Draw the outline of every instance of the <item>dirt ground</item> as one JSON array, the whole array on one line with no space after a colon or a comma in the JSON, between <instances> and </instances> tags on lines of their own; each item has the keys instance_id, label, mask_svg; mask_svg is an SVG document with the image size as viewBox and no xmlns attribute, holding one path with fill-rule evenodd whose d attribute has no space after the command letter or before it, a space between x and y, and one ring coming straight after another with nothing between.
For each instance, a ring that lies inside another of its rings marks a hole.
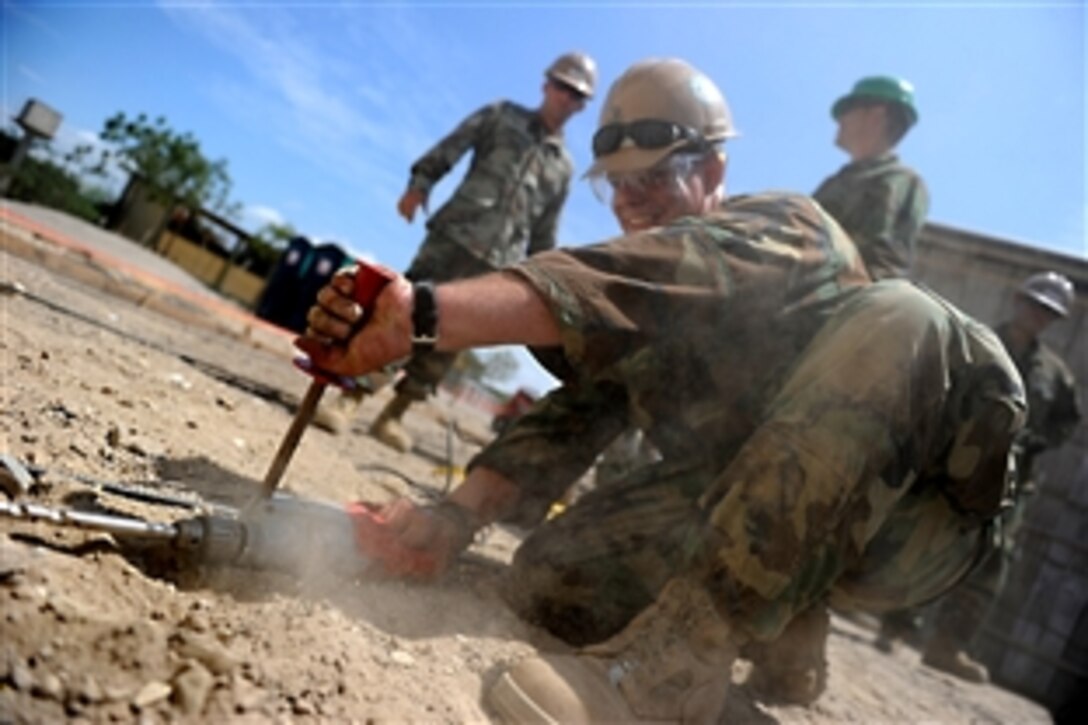
<instances>
[{"instance_id":1,"label":"dirt ground","mask_svg":"<svg viewBox=\"0 0 1088 725\"><path fill-rule=\"evenodd\" d=\"M538 648L561 648L558 643L514 618L500 599L501 570L518 543L518 532L495 527L451 574L433 585L334 577L320 567L301 576L239 570L178 571L160 558L123 548L108 534L0 517L0 722L114 721L165 722L488 722L481 695L503 664ZM0 450L42 472L23 501L171 522L193 511L143 503L105 490L102 483L127 483L205 505L238 505L256 490L308 381L291 367L289 339L158 290L99 259L46 241L9 221L0 221L0 340ZM827 693L811 708L765 707L737 686L726 721L764 723L887 722L1050 722L1043 707L996 687L970 685L921 666L914 649L883 656L871 646L872 630L865 623L836 617L830 644L830 681ZM410 411L405 420L419 441L411 454L395 453L368 437L364 429L386 398L383 393L365 402L350 433L338 436L311 427L285 475L284 488L300 495L338 502L356 499L383 501L402 494L421 500L449 484L486 435L487 422L471 409L443 400Z\"/></svg>"}]
</instances>

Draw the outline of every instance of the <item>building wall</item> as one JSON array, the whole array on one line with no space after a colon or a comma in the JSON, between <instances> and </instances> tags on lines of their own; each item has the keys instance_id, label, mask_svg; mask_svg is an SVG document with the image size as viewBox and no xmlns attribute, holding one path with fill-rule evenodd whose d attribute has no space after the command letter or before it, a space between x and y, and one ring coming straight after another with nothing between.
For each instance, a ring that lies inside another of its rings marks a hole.
<instances>
[{"instance_id":1,"label":"building wall","mask_svg":"<svg viewBox=\"0 0 1088 725\"><path fill-rule=\"evenodd\" d=\"M229 261L203 248L199 245L167 230L160 236L157 251L199 280L210 286L219 284L218 291L222 294L253 308L265 285L265 280L235 265L230 265Z\"/></svg>"},{"instance_id":2,"label":"building wall","mask_svg":"<svg viewBox=\"0 0 1088 725\"><path fill-rule=\"evenodd\" d=\"M1042 481L1039 493L1030 502L1008 583L989 615L974 649L990 669L995 681L1035 699L1059 713L1088 688L1088 456L1088 426L1083 422L1063 448L1043 454L1038 461ZM940 225L927 225L921 236L915 268L916 278L983 322L997 324L1011 315L1012 292L1027 275L1052 269L1069 277L1078 290L1072 315L1048 328L1043 339L1067 361L1077 378L1082 402L1088 403L1088 262Z\"/></svg>"}]
</instances>

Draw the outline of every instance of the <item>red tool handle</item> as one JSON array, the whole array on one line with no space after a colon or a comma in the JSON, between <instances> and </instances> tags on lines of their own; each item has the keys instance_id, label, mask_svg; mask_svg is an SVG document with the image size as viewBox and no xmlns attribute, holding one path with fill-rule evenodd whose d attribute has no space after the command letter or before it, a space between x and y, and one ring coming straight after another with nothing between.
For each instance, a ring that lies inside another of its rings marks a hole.
<instances>
[{"instance_id":1,"label":"red tool handle","mask_svg":"<svg viewBox=\"0 0 1088 725\"><path fill-rule=\"evenodd\" d=\"M364 311L358 327L365 325L369 320L373 312L373 305L379 295L388 284L397 278L393 273L382 267L372 266L359 261L354 280L354 300L362 306Z\"/></svg>"},{"instance_id":2,"label":"red tool handle","mask_svg":"<svg viewBox=\"0 0 1088 725\"><path fill-rule=\"evenodd\" d=\"M354 329L362 329L372 316L375 301L383 289L395 279L395 275L384 268L369 265L360 261L357 265L354 281L353 300L363 307L363 314ZM307 356L300 356L294 359L295 366L310 375L317 381L347 389L353 389L356 385L355 379L324 371L314 365Z\"/></svg>"}]
</instances>

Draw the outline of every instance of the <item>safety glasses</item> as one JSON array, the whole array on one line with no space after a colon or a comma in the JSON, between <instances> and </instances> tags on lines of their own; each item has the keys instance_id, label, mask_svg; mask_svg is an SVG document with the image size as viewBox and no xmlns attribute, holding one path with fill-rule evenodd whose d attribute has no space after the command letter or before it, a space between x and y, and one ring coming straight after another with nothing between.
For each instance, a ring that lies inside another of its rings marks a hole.
<instances>
[{"instance_id":1,"label":"safety glasses","mask_svg":"<svg viewBox=\"0 0 1088 725\"><path fill-rule=\"evenodd\" d=\"M702 154L684 153L676 153L670 155L650 168L627 172L594 174L589 177L590 184L595 196L603 203L610 204L614 195L621 190L637 196L649 193L660 193L673 194L686 192L687 179L699 166L705 158Z\"/></svg>"},{"instance_id":2,"label":"safety glasses","mask_svg":"<svg viewBox=\"0 0 1088 725\"><path fill-rule=\"evenodd\" d=\"M694 147L706 144L703 135L691 128L667 121L652 119L642 119L627 123L612 123L601 127L594 135L592 145L593 155L598 158L616 152L628 137L638 149L653 150L665 148L679 141L690 141Z\"/></svg>"}]
</instances>

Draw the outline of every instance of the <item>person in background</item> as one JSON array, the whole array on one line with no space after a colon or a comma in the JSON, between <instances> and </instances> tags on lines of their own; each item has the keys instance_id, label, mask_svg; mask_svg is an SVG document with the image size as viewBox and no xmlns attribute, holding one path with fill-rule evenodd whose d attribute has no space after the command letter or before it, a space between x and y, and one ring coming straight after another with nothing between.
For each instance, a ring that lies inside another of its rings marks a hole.
<instances>
[{"instance_id":1,"label":"person in background","mask_svg":"<svg viewBox=\"0 0 1088 725\"><path fill-rule=\"evenodd\" d=\"M320 293L299 346L321 367L345 375L378 369L420 344L447 351L492 344L525 344L562 354L561 384L474 458L465 481L440 503L421 507L404 498L387 505L382 515L401 545L450 565L481 527L532 509L539 519L514 556L504 591L517 614L580 650L529 657L501 672L486 697L503 722L626 722L638 719L717 723L730 689L732 663L748 645L806 633L812 652L758 665L822 686L820 675L796 670L821 666L830 606L868 611L900 608L938 595L968 571L1007 490L1009 450L1023 416L1024 398L1016 369L993 333L937 296L902 279L872 284L849 237L821 207L806 196L775 193L725 197L726 142L735 132L725 96L705 74L679 59L652 59L632 65L612 86L602 107L589 177L616 215L624 235L605 243L543 252L496 273L444 284L398 278L377 297L368 324L353 331L363 311L351 300L353 277L342 274ZM590 491L550 520L540 503L558 499L611 441L633 426L643 430L662 458L605 488Z\"/></svg>"},{"instance_id":2,"label":"person in background","mask_svg":"<svg viewBox=\"0 0 1088 725\"><path fill-rule=\"evenodd\" d=\"M448 173L468 150L474 152L469 170L449 200L427 222L427 235L405 274L411 280L447 281L491 272L555 246L559 216L568 195L574 165L563 141L563 126L592 99L597 79L596 62L582 52L569 52L558 57L545 71L542 103L534 110L504 99L474 112L412 165L408 186L398 202L398 213L410 223L421 207L425 212L432 187ZM403 453L411 449L413 441L400 420L410 406L432 394L453 363L454 353L417 350L403 367L403 374L395 386L395 395L371 424L370 434ZM362 385L354 395L356 399L367 393ZM352 408L349 403L343 417L349 420Z\"/></svg>"},{"instance_id":3,"label":"person in background","mask_svg":"<svg viewBox=\"0 0 1088 725\"><path fill-rule=\"evenodd\" d=\"M1028 404L1028 420L1015 441L1016 483L1008 508L995 527L991 550L971 576L942 599L936 610L932 632L923 649L922 663L972 682L988 682L989 674L985 666L970 656L969 649L1006 582L1010 565L1016 551L1016 540L1029 500L1039 486L1036 458L1044 452L1061 446L1070 436L1082 418L1081 404L1072 372L1058 354L1039 339L1043 332L1056 321L1069 315L1074 301L1074 288L1069 278L1048 270L1026 278L1016 291L1012 317L996 327L996 332L1015 363L1025 384Z\"/></svg>"},{"instance_id":4,"label":"person in background","mask_svg":"<svg viewBox=\"0 0 1088 725\"><path fill-rule=\"evenodd\" d=\"M835 143L850 156L850 162L820 184L813 196L839 223L851 237L859 250L871 277L876 280L892 277L909 278L914 258L915 241L927 214L929 202L926 186L918 174L900 162L895 153L895 148L918 120L913 86L901 78L875 76L860 79L850 92L833 103L831 114L839 125Z\"/></svg>"},{"instance_id":5,"label":"person in background","mask_svg":"<svg viewBox=\"0 0 1088 725\"><path fill-rule=\"evenodd\" d=\"M835 174L822 182L813 195L853 238L873 279L911 278L916 239L927 214L929 202L927 188L917 173L900 162L893 150L918 119L913 86L904 79L886 76L874 76L860 79L850 92L835 101L830 112L838 127L835 143L850 156L850 161ZM922 614L911 609L890 613L880 618L880 630L875 645L885 653L894 650L899 641L916 635L921 630Z\"/></svg>"}]
</instances>

